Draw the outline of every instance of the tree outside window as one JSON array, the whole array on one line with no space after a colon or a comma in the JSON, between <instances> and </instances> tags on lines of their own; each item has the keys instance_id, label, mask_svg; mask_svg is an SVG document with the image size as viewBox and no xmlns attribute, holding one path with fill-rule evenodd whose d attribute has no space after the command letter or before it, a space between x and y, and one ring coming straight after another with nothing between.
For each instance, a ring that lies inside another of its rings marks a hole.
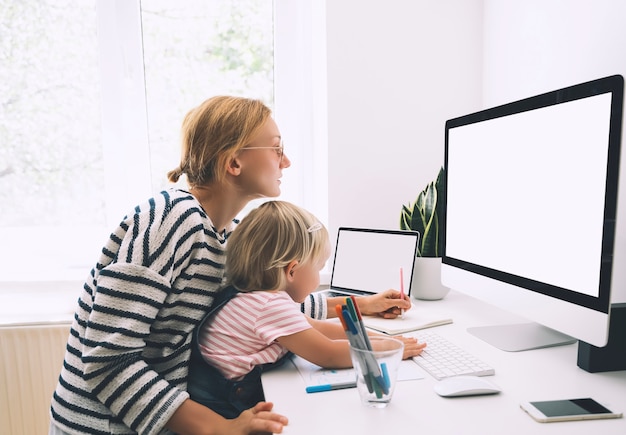
<instances>
[{"instance_id":1,"label":"tree outside window","mask_svg":"<svg viewBox=\"0 0 626 435\"><path fill-rule=\"evenodd\" d=\"M97 0L0 0L0 205L0 265L5 280L32 279L35 274L66 267L80 268L85 277L95 258L95 250L99 248L116 222L106 222L106 201L104 192L110 180L105 175L103 152L101 104L103 92L97 30ZM150 166L153 192L167 188L166 172L178 164L180 126L186 112L211 96L221 94L243 95L260 99L273 107L273 3L265 0L143 0L139 3L144 54L146 105L150 154L149 161L135 163ZM128 204L128 208L118 213L120 218L136 204Z\"/></svg>"}]
</instances>

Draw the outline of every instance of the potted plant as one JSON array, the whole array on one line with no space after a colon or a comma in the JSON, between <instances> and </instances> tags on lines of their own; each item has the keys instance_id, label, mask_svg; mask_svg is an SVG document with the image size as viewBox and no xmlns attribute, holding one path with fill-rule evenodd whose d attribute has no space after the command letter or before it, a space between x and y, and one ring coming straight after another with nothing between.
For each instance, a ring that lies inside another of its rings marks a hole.
<instances>
[{"instance_id":1,"label":"potted plant","mask_svg":"<svg viewBox=\"0 0 626 435\"><path fill-rule=\"evenodd\" d=\"M443 299L450 289L441 285L441 258L443 250L443 241L440 231L443 218L445 171L442 166L435 180L431 181L418 195L413 204L403 205L400 218L400 230L413 230L420 233L420 241L416 257L411 289L411 293L416 299L433 300Z\"/></svg>"}]
</instances>

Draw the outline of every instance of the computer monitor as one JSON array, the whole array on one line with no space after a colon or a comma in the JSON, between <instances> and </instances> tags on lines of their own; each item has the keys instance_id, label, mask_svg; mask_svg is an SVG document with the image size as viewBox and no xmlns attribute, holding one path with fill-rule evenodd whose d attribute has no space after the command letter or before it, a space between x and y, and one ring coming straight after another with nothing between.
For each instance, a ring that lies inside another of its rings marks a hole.
<instances>
[{"instance_id":1,"label":"computer monitor","mask_svg":"<svg viewBox=\"0 0 626 435\"><path fill-rule=\"evenodd\" d=\"M470 332L504 350L515 351L568 343L578 340L600 347L607 343L612 291L625 288L624 269L624 238L615 237L620 225L626 226L625 215L617 225L623 90L623 77L611 76L503 105L447 121L445 128L445 168L446 174L442 269L442 281L444 285L505 309L528 319L530 323L470 328ZM619 247L620 261L616 260Z\"/></svg>"}]
</instances>

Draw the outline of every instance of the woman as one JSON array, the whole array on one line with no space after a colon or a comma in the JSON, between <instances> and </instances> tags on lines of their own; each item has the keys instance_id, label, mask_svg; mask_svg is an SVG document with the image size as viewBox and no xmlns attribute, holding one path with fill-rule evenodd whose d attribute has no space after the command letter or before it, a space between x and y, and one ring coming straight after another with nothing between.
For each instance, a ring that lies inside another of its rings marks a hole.
<instances>
[{"instance_id":1,"label":"woman","mask_svg":"<svg viewBox=\"0 0 626 435\"><path fill-rule=\"evenodd\" d=\"M234 218L253 199L279 196L282 170L290 166L290 161L284 153L280 132L267 107L259 101L242 98L221 96L210 98L186 115L182 128L182 153L180 165L167 175L175 183L184 173L190 190L166 190L132 211L110 236L82 291L67 344L65 359L51 406L51 434L102 433L129 433L156 434L170 431L182 434L244 434L260 432L281 433L288 419L272 411L272 403L262 402L230 421L190 399L186 389L192 332L212 304L214 295L222 283L225 244L235 225ZM387 300L397 295L389 293L373 302L379 312L394 306L406 309L411 305L407 300Z\"/></svg>"}]
</instances>

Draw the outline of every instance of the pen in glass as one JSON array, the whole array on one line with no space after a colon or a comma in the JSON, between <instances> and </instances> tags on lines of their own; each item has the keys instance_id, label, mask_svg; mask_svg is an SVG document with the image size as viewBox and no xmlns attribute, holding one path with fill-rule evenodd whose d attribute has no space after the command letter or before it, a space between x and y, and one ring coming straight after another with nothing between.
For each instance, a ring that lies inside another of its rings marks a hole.
<instances>
[{"instance_id":1,"label":"pen in glass","mask_svg":"<svg viewBox=\"0 0 626 435\"><path fill-rule=\"evenodd\" d=\"M351 347L355 349L365 349L364 343L359 339L359 335L348 311L348 307L345 305L336 305L336 311L339 318L348 338ZM358 363L361 367L365 382L369 392L371 393L376 391L374 386L376 382L370 373L369 366L366 359L362 353L356 353Z\"/></svg>"},{"instance_id":2,"label":"pen in glass","mask_svg":"<svg viewBox=\"0 0 626 435\"><path fill-rule=\"evenodd\" d=\"M366 352L361 353L363 358L362 365L365 380L369 379L373 390L379 398L384 394L388 394L388 388L383 378L381 370L373 354ZM342 306L342 313L346 324L352 336L357 349L365 351L371 351L371 343L368 347L369 339L364 339L363 332L358 325L359 324L352 320L352 316L349 311L348 307L344 308ZM369 382L368 385L368 389L371 393L373 391L369 389Z\"/></svg>"},{"instance_id":3,"label":"pen in glass","mask_svg":"<svg viewBox=\"0 0 626 435\"><path fill-rule=\"evenodd\" d=\"M351 295L346 298L346 304L350 312L353 316L353 320L358 327L360 331L367 349L372 350L371 344L367 332L367 330L363 321L362 316L357 304L355 295Z\"/></svg>"}]
</instances>

